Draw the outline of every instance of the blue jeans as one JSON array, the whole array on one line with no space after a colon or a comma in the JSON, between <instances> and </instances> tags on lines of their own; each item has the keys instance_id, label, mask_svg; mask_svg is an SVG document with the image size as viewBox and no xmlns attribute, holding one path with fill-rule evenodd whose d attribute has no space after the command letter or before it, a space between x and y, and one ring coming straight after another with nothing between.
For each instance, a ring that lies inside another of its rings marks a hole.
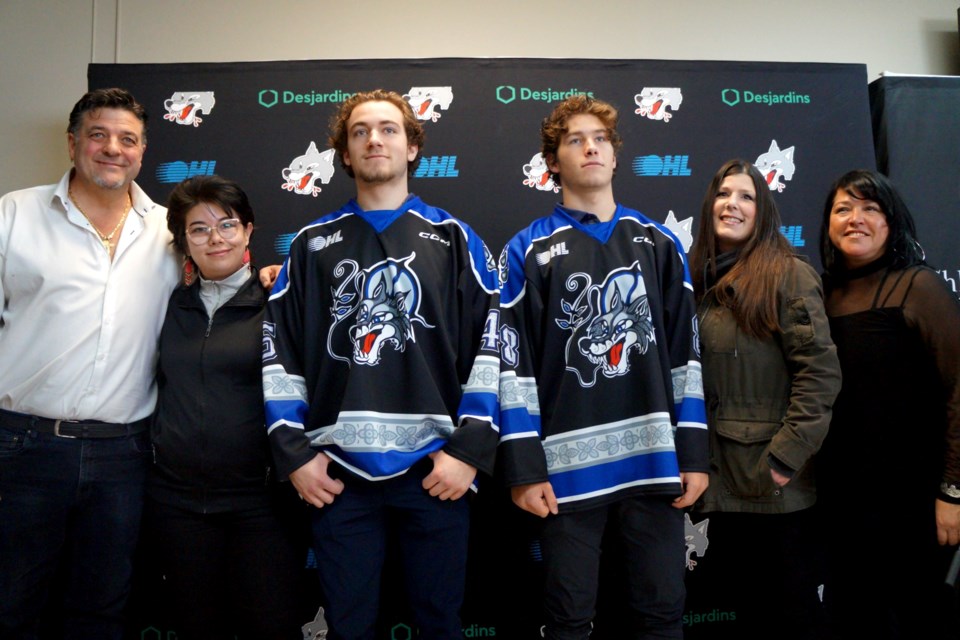
<instances>
[{"instance_id":1,"label":"blue jeans","mask_svg":"<svg viewBox=\"0 0 960 640\"><path fill-rule=\"evenodd\" d=\"M443 501L431 496L421 486L422 480L432 468L432 462L427 460L416 465L402 476L372 483L342 471L339 475L346 486L330 505L311 511L314 545L322 591L327 604L325 615L329 628L329 640L373 640L378 615L380 589L388 536L395 536L401 559L404 589L421 637L428 640L463 640L460 612L464 596L470 509L466 497L453 501Z\"/></svg>"},{"instance_id":2,"label":"blue jeans","mask_svg":"<svg viewBox=\"0 0 960 640\"><path fill-rule=\"evenodd\" d=\"M0 415L0 637L11 640L31 640L38 637L40 620L56 577L64 576L64 602L52 604L63 616L63 639L120 640L123 632L122 614L131 586L132 561L139 532L146 472L150 457L149 433L145 432L125 437L97 439L72 439L6 426Z\"/></svg>"}]
</instances>

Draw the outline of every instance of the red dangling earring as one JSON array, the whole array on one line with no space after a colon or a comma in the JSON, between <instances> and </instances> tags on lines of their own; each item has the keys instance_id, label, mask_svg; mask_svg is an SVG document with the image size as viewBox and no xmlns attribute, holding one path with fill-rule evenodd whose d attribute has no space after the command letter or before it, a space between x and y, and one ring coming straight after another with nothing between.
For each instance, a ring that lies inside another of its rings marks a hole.
<instances>
[{"instance_id":1,"label":"red dangling earring","mask_svg":"<svg viewBox=\"0 0 960 640\"><path fill-rule=\"evenodd\" d=\"M249 264L251 259L250 252L248 248L244 250L243 259L243 264Z\"/></svg>"},{"instance_id":2,"label":"red dangling earring","mask_svg":"<svg viewBox=\"0 0 960 640\"><path fill-rule=\"evenodd\" d=\"M191 285L194 279L194 264L191 258L186 257L184 262L183 269L183 281L185 286Z\"/></svg>"}]
</instances>

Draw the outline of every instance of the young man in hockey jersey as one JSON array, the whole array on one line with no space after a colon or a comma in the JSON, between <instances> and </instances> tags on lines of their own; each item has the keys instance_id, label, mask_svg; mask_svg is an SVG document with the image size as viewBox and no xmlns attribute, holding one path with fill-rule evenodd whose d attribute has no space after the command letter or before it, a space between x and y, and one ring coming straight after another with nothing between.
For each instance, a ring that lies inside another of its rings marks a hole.
<instances>
[{"instance_id":1,"label":"young man in hockey jersey","mask_svg":"<svg viewBox=\"0 0 960 640\"><path fill-rule=\"evenodd\" d=\"M517 506L544 519L541 540L545 570L546 639L588 638L596 605L601 541L608 522L616 526L626 556L617 563L625 567L628 611L616 618L631 627L629 638L682 638L685 556L683 509L693 504L708 483L707 441L693 292L681 244L663 227L615 201L612 186L621 140L616 130L617 112L610 104L581 95L562 101L541 126L542 154L562 188L563 200L548 217L538 219L509 242L501 257L501 337L517 349L502 353L500 440L498 460Z\"/></svg>"},{"instance_id":2,"label":"young man in hockey jersey","mask_svg":"<svg viewBox=\"0 0 960 640\"><path fill-rule=\"evenodd\" d=\"M497 292L496 263L480 238L464 223L408 193L408 180L421 156L424 133L409 105L396 93L378 90L349 97L331 123L330 142L357 188L356 199L299 231L267 305L264 329L264 388L268 430L280 474L289 477L304 500L313 505L311 527L331 638L373 639L387 537L397 540L408 598L422 638L462 638L459 611L463 598L470 505L463 499L479 470L491 474L497 441L496 419L497 352L479 353L484 324Z\"/></svg>"}]
</instances>

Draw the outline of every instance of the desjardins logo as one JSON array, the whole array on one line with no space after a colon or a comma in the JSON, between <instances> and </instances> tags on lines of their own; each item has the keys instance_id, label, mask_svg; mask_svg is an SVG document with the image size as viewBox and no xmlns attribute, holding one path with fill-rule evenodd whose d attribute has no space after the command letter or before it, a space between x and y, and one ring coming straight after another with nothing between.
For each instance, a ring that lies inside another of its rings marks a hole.
<instances>
[{"instance_id":1,"label":"desjardins logo","mask_svg":"<svg viewBox=\"0 0 960 640\"><path fill-rule=\"evenodd\" d=\"M792 91L785 93L779 93L771 92L761 93L748 90L739 90L735 88L726 88L721 91L721 99L723 103L731 107L741 104L763 104L769 106L785 104L790 105L810 105L812 100L809 94L803 94Z\"/></svg>"},{"instance_id":2,"label":"desjardins logo","mask_svg":"<svg viewBox=\"0 0 960 640\"><path fill-rule=\"evenodd\" d=\"M534 89L527 87L517 87L510 85L501 85L496 88L496 97L498 101L504 104L509 104L517 100L526 101L558 102L575 95L582 94L592 98L595 96L592 91L585 91L578 88L573 88L565 90L556 90L552 88L540 89Z\"/></svg>"},{"instance_id":3,"label":"desjardins logo","mask_svg":"<svg viewBox=\"0 0 960 640\"><path fill-rule=\"evenodd\" d=\"M287 105L292 104L301 104L311 106L321 104L341 103L353 95L353 92L336 89L328 92L316 91L297 92L290 90L263 89L258 92L258 103L265 108L271 108L279 104Z\"/></svg>"}]
</instances>

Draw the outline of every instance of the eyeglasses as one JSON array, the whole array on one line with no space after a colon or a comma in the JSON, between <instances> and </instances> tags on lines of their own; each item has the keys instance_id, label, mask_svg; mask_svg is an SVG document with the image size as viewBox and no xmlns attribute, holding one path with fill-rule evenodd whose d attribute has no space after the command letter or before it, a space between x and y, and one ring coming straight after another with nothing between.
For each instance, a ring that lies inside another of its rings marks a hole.
<instances>
[{"instance_id":1,"label":"eyeglasses","mask_svg":"<svg viewBox=\"0 0 960 640\"><path fill-rule=\"evenodd\" d=\"M224 240L231 240L236 236L242 225L241 220L234 218L227 218L219 221L215 227L204 225L196 225L189 228L186 233L187 238L193 245L202 245L208 243L212 233L215 228L219 236Z\"/></svg>"}]
</instances>

